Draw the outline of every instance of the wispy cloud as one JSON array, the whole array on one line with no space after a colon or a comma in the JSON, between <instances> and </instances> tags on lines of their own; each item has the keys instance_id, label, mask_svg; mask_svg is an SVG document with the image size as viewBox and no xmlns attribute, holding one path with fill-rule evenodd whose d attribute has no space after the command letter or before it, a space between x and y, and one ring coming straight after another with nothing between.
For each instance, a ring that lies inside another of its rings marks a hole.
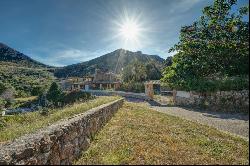
<instances>
[{"instance_id":1,"label":"wispy cloud","mask_svg":"<svg viewBox=\"0 0 250 166\"><path fill-rule=\"evenodd\" d=\"M203 2L200 0L177 0L179 1L175 1L177 2L171 7L170 12L171 13L179 12L184 13L191 9L197 4Z\"/></svg>"},{"instance_id":2,"label":"wispy cloud","mask_svg":"<svg viewBox=\"0 0 250 166\"><path fill-rule=\"evenodd\" d=\"M82 50L71 48L69 49L65 49L54 53L50 55L50 58L46 61L51 65L60 66L64 66L70 64L78 63L87 61L97 57L103 55L103 52L101 51L94 51Z\"/></svg>"}]
</instances>

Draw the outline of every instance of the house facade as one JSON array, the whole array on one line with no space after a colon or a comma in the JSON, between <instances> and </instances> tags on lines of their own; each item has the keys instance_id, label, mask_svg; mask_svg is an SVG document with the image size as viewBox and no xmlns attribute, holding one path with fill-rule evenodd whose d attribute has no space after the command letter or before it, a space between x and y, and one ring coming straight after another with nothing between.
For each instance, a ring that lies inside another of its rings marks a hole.
<instances>
[{"instance_id":1,"label":"house facade","mask_svg":"<svg viewBox=\"0 0 250 166\"><path fill-rule=\"evenodd\" d=\"M121 84L120 80L117 77L117 75L111 72L104 72L99 69L97 69L96 68L95 73L93 76L75 77L71 77L64 79L60 80L60 83L63 90L68 91L78 90L82 89L86 90L93 89L98 89L102 90L107 89L113 89L115 90L119 88Z\"/></svg>"}]
</instances>

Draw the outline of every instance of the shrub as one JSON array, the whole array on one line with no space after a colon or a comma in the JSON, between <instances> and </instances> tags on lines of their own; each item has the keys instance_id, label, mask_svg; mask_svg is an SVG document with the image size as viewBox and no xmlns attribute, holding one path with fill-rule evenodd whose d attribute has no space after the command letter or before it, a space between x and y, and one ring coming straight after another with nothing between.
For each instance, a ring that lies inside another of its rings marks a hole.
<instances>
[{"instance_id":1,"label":"shrub","mask_svg":"<svg viewBox=\"0 0 250 166\"><path fill-rule=\"evenodd\" d=\"M50 87L49 91L48 91L46 96L48 100L48 101L52 102L54 106L58 106L58 103L61 102L64 96L64 94L56 82L53 82Z\"/></svg>"},{"instance_id":2,"label":"shrub","mask_svg":"<svg viewBox=\"0 0 250 166\"><path fill-rule=\"evenodd\" d=\"M5 107L8 108L9 108L14 105L14 101L10 99L6 99L6 102Z\"/></svg>"},{"instance_id":3,"label":"shrub","mask_svg":"<svg viewBox=\"0 0 250 166\"><path fill-rule=\"evenodd\" d=\"M123 83L119 89L118 90L129 92L141 93L145 92L145 87L144 83L138 82L126 82L128 83Z\"/></svg>"},{"instance_id":4,"label":"shrub","mask_svg":"<svg viewBox=\"0 0 250 166\"><path fill-rule=\"evenodd\" d=\"M185 84L185 88L183 85L182 88L176 87L172 87L180 90L194 91L201 92L207 92L224 91L228 91L233 90L237 91L244 90L248 90L249 88L249 78L247 77L224 77L226 78L214 79L191 79L184 83Z\"/></svg>"},{"instance_id":5,"label":"shrub","mask_svg":"<svg viewBox=\"0 0 250 166\"><path fill-rule=\"evenodd\" d=\"M38 96L44 92L44 87L40 86L37 86L33 87L33 88L31 92L31 95L36 96Z\"/></svg>"},{"instance_id":6,"label":"shrub","mask_svg":"<svg viewBox=\"0 0 250 166\"><path fill-rule=\"evenodd\" d=\"M73 91L65 95L63 99L62 98L62 102L65 106L67 104L71 104L77 101L84 100L88 100L92 98L91 94L87 92L77 91Z\"/></svg>"},{"instance_id":7,"label":"shrub","mask_svg":"<svg viewBox=\"0 0 250 166\"><path fill-rule=\"evenodd\" d=\"M0 96L7 88L1 81L0 84Z\"/></svg>"},{"instance_id":8,"label":"shrub","mask_svg":"<svg viewBox=\"0 0 250 166\"><path fill-rule=\"evenodd\" d=\"M5 107L5 105L7 102L5 99L1 98L0 99L0 109Z\"/></svg>"},{"instance_id":9,"label":"shrub","mask_svg":"<svg viewBox=\"0 0 250 166\"><path fill-rule=\"evenodd\" d=\"M1 130L1 129L5 127L6 125L6 123L3 118L0 117L0 132ZM0 110L0 112L1 112L1 111Z\"/></svg>"},{"instance_id":10,"label":"shrub","mask_svg":"<svg viewBox=\"0 0 250 166\"><path fill-rule=\"evenodd\" d=\"M49 114L49 109L47 107L43 107L40 112L41 115L44 116L48 116Z\"/></svg>"}]
</instances>

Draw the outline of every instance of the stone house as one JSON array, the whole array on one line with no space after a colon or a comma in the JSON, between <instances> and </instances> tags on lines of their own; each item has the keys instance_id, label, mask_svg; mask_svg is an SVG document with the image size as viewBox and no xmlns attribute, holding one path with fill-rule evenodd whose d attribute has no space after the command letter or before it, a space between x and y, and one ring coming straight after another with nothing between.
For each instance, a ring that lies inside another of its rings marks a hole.
<instances>
[{"instance_id":1,"label":"stone house","mask_svg":"<svg viewBox=\"0 0 250 166\"><path fill-rule=\"evenodd\" d=\"M96 69L95 73L93 76L75 77L71 77L64 79L60 80L60 83L63 90L68 91L84 89L86 90L93 89L116 89L120 87L121 83L119 79L118 80L117 75L111 72L104 72L98 69Z\"/></svg>"}]
</instances>

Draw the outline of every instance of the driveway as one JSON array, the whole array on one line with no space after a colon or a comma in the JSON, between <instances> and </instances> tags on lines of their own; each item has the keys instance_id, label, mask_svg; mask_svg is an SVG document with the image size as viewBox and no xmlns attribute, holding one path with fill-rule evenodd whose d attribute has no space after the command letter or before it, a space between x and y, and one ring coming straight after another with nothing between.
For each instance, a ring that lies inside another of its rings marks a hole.
<instances>
[{"instance_id":1,"label":"driveway","mask_svg":"<svg viewBox=\"0 0 250 166\"><path fill-rule=\"evenodd\" d=\"M157 111L171 115L179 117L196 122L210 126L218 129L224 131L237 135L246 139L249 140L249 115L245 115L240 113L223 113L203 111L192 109L182 108L178 107L154 106L149 105L149 107Z\"/></svg>"}]
</instances>

